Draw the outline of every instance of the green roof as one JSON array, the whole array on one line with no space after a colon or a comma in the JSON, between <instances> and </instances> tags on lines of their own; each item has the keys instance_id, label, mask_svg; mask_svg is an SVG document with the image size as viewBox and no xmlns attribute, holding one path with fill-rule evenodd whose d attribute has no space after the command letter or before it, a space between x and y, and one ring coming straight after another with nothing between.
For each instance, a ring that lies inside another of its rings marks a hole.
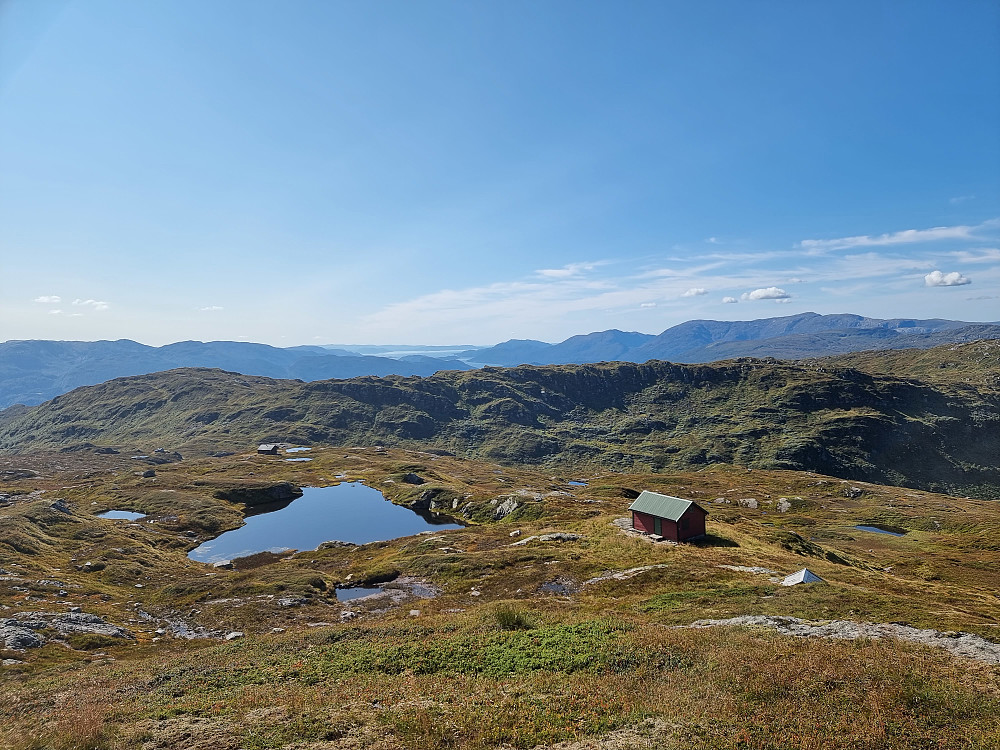
<instances>
[{"instance_id":1,"label":"green roof","mask_svg":"<svg viewBox=\"0 0 1000 750\"><path fill-rule=\"evenodd\" d=\"M677 521L690 506L695 505L693 501L648 491L643 491L631 505L629 510L641 512L675 521Z\"/></svg>"}]
</instances>

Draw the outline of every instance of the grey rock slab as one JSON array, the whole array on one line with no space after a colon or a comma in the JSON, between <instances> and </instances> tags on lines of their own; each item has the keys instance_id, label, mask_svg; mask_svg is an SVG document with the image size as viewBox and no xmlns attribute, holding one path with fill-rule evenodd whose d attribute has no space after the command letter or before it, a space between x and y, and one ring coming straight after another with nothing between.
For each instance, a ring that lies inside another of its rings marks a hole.
<instances>
[{"instance_id":1,"label":"grey rock slab","mask_svg":"<svg viewBox=\"0 0 1000 750\"><path fill-rule=\"evenodd\" d=\"M891 638L941 648L955 655L994 665L1000 665L1000 645L973 634L961 632L944 632L931 629L922 629L899 623L873 623L838 620L814 622L788 616L762 616L747 615L721 620L699 620L687 627L700 628L720 626L749 626L773 628L780 633L801 637L815 637L853 640L863 638Z\"/></svg>"},{"instance_id":2,"label":"grey rock slab","mask_svg":"<svg viewBox=\"0 0 1000 750\"><path fill-rule=\"evenodd\" d=\"M41 647L44 643L44 638L34 632L32 628L27 627L15 620L0 620L0 639L3 643L6 650L22 650Z\"/></svg>"},{"instance_id":3,"label":"grey rock slab","mask_svg":"<svg viewBox=\"0 0 1000 750\"><path fill-rule=\"evenodd\" d=\"M555 532L536 536L531 536L510 545L511 546L523 546L535 541L542 542L556 541L558 542L575 541L581 539L582 535L564 532Z\"/></svg>"}]
</instances>

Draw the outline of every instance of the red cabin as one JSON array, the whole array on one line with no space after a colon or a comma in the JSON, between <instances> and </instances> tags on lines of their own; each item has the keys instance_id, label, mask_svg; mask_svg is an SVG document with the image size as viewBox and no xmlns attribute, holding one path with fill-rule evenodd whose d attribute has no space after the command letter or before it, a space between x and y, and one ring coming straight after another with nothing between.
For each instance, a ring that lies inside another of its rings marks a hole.
<instances>
[{"instance_id":1,"label":"red cabin","mask_svg":"<svg viewBox=\"0 0 1000 750\"><path fill-rule=\"evenodd\" d=\"M635 530L676 542L687 542L705 537L706 533L705 521L708 512L692 501L648 491L643 491L630 507L632 514L632 525Z\"/></svg>"}]
</instances>

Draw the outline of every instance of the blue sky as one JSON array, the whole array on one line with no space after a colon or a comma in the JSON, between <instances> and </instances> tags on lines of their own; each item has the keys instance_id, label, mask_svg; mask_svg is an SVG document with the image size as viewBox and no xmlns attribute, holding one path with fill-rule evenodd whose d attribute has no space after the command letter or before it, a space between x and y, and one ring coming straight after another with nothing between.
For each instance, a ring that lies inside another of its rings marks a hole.
<instances>
[{"instance_id":1,"label":"blue sky","mask_svg":"<svg viewBox=\"0 0 1000 750\"><path fill-rule=\"evenodd\" d=\"M282 345L317 343L493 343L513 337L550 340L607 328L656 332L691 318L750 319L805 311L1000 321L1000 5L990 0L609 2L548 0L338 2L334 0L0 0L0 340L131 338L155 345L183 339L244 339Z\"/></svg>"}]
</instances>

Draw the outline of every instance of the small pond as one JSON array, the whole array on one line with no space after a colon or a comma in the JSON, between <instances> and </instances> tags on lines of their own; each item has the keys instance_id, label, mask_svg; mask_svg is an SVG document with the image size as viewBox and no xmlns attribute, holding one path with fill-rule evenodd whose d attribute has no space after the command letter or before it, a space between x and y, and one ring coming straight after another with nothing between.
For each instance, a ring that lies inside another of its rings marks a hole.
<instances>
[{"instance_id":1,"label":"small pond","mask_svg":"<svg viewBox=\"0 0 1000 750\"><path fill-rule=\"evenodd\" d=\"M905 536L905 532L901 533L874 526L866 525L857 525L853 527L858 530L889 535L896 537L901 537Z\"/></svg>"},{"instance_id":2,"label":"small pond","mask_svg":"<svg viewBox=\"0 0 1000 750\"><path fill-rule=\"evenodd\" d=\"M338 601L343 602L368 596L374 594L379 593L383 590L377 587L373 588L363 587L355 587L351 588L336 588L336 597Z\"/></svg>"},{"instance_id":3,"label":"small pond","mask_svg":"<svg viewBox=\"0 0 1000 750\"><path fill-rule=\"evenodd\" d=\"M96 517L114 520L136 520L144 518L146 514L121 510L110 510L96 515L98 516Z\"/></svg>"},{"instance_id":4,"label":"small pond","mask_svg":"<svg viewBox=\"0 0 1000 750\"><path fill-rule=\"evenodd\" d=\"M571 480L566 483L571 486L583 487L587 487L587 482L575 480Z\"/></svg>"},{"instance_id":5,"label":"small pond","mask_svg":"<svg viewBox=\"0 0 1000 750\"><path fill-rule=\"evenodd\" d=\"M265 551L278 552L291 549L312 551L325 541L336 540L361 544L412 535L425 531L462 528L447 517L419 513L387 501L379 491L356 481L329 487L304 487L303 496L288 503L282 503L272 510L255 514L249 508L244 526L224 533L189 552L188 557L199 562L217 563Z\"/></svg>"},{"instance_id":6,"label":"small pond","mask_svg":"<svg viewBox=\"0 0 1000 750\"><path fill-rule=\"evenodd\" d=\"M285 454L290 453L306 452L312 449L309 447L293 447L285 450Z\"/></svg>"}]
</instances>

